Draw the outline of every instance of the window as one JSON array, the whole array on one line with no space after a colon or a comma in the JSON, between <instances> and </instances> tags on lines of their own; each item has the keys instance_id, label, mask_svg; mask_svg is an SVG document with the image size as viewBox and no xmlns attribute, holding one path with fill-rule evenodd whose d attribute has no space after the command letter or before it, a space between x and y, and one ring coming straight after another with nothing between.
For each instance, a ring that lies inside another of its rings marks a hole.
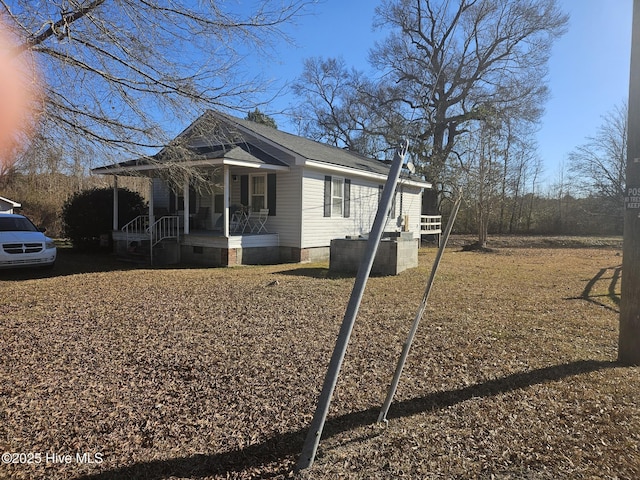
<instances>
[{"instance_id":1,"label":"window","mask_svg":"<svg viewBox=\"0 0 640 480\"><path fill-rule=\"evenodd\" d=\"M267 203L266 196L267 191L266 186L266 175L256 175L251 177L251 206L253 211L258 211L266 208Z\"/></svg>"},{"instance_id":2,"label":"window","mask_svg":"<svg viewBox=\"0 0 640 480\"><path fill-rule=\"evenodd\" d=\"M339 177L325 176L324 189L324 217L342 217L346 218L350 217L350 200L351 180Z\"/></svg>"},{"instance_id":3,"label":"window","mask_svg":"<svg viewBox=\"0 0 640 480\"><path fill-rule=\"evenodd\" d=\"M334 216L339 217L343 215L344 186L344 179L337 177L332 177L332 182L331 205L332 203L331 215Z\"/></svg>"},{"instance_id":4,"label":"window","mask_svg":"<svg viewBox=\"0 0 640 480\"><path fill-rule=\"evenodd\" d=\"M243 206L251 205L253 210L256 211L265 208L269 209L269 216L276 216L276 179L277 175L273 172L268 174L244 175L240 175L240 201Z\"/></svg>"},{"instance_id":5,"label":"window","mask_svg":"<svg viewBox=\"0 0 640 480\"><path fill-rule=\"evenodd\" d=\"M393 193L392 202L390 209L387 215L388 218L395 218L396 214L396 202L397 188L396 191ZM378 192L378 204L380 204L384 187L383 185L379 185Z\"/></svg>"}]
</instances>

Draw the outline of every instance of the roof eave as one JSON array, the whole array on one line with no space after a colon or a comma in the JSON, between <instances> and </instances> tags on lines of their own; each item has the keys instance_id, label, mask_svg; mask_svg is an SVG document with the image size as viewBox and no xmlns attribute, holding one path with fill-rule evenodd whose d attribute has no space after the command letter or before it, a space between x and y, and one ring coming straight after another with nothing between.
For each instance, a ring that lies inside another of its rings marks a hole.
<instances>
[{"instance_id":1,"label":"roof eave","mask_svg":"<svg viewBox=\"0 0 640 480\"><path fill-rule=\"evenodd\" d=\"M187 167L209 167L232 166L268 170L289 170L289 167L284 165L275 165L263 163L258 163L244 160L225 158L197 160L181 162L180 165ZM123 166L117 165L100 167L90 170L94 173L104 175L132 174L165 169L175 165L170 163L158 163L152 164L129 166Z\"/></svg>"},{"instance_id":2,"label":"roof eave","mask_svg":"<svg viewBox=\"0 0 640 480\"><path fill-rule=\"evenodd\" d=\"M382 173L370 172L362 170L315 160L307 160L305 162L305 166L316 169L325 171L334 172L345 175L362 177L373 180L385 182L388 177L389 176ZM422 180L411 178L402 177L399 181L403 184L423 188L430 189L433 187L432 183Z\"/></svg>"}]
</instances>

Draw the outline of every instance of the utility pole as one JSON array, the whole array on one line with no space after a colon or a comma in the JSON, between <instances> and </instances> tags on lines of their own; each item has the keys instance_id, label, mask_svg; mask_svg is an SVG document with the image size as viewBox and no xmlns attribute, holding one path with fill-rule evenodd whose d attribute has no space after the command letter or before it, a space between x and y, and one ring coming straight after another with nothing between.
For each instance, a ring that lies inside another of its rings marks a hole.
<instances>
[{"instance_id":1,"label":"utility pole","mask_svg":"<svg viewBox=\"0 0 640 480\"><path fill-rule=\"evenodd\" d=\"M623 263L622 277L618 361L628 365L640 365L640 0L634 0L633 11L630 79L628 109L628 130L626 180L626 192L624 210Z\"/></svg>"}]
</instances>

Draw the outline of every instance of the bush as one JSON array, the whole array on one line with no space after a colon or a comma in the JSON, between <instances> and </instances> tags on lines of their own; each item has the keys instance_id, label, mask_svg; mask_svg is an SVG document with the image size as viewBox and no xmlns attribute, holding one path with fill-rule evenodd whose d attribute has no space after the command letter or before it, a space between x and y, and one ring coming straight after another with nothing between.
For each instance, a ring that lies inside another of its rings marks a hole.
<instances>
[{"instance_id":1,"label":"bush","mask_svg":"<svg viewBox=\"0 0 640 480\"><path fill-rule=\"evenodd\" d=\"M111 232L113 225L113 188L95 188L79 192L70 197L64 205L62 215L65 233L75 248L86 250L97 250L100 246L100 236ZM118 189L118 211L119 229L127 223L142 213L146 207L145 201L138 193L125 189Z\"/></svg>"}]
</instances>

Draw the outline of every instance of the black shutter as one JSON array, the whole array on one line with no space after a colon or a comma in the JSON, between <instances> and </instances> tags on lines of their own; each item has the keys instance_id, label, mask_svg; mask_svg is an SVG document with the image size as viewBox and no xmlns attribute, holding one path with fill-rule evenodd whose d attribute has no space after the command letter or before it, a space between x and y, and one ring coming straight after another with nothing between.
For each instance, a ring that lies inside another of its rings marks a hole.
<instances>
[{"instance_id":1,"label":"black shutter","mask_svg":"<svg viewBox=\"0 0 640 480\"><path fill-rule=\"evenodd\" d=\"M267 207L269 210L268 216L276 216L276 174L267 174Z\"/></svg>"},{"instance_id":2,"label":"black shutter","mask_svg":"<svg viewBox=\"0 0 640 480\"><path fill-rule=\"evenodd\" d=\"M332 201L331 196L332 176L325 176L324 185L324 217L331 217L331 211Z\"/></svg>"},{"instance_id":3,"label":"black shutter","mask_svg":"<svg viewBox=\"0 0 640 480\"><path fill-rule=\"evenodd\" d=\"M350 217L350 194L351 180L349 179L345 179L344 184L344 206L343 215L346 219Z\"/></svg>"},{"instance_id":4,"label":"black shutter","mask_svg":"<svg viewBox=\"0 0 640 480\"><path fill-rule=\"evenodd\" d=\"M241 205L245 206L249 206L249 175L240 175L240 199Z\"/></svg>"},{"instance_id":5,"label":"black shutter","mask_svg":"<svg viewBox=\"0 0 640 480\"><path fill-rule=\"evenodd\" d=\"M169 198L169 205L168 212L171 213L175 213L176 211L176 195L174 191L170 189Z\"/></svg>"},{"instance_id":6,"label":"black shutter","mask_svg":"<svg viewBox=\"0 0 640 480\"><path fill-rule=\"evenodd\" d=\"M189 189L189 213L191 214L195 214L197 210L196 207L196 201L197 195L196 191L194 187L190 186Z\"/></svg>"}]
</instances>

